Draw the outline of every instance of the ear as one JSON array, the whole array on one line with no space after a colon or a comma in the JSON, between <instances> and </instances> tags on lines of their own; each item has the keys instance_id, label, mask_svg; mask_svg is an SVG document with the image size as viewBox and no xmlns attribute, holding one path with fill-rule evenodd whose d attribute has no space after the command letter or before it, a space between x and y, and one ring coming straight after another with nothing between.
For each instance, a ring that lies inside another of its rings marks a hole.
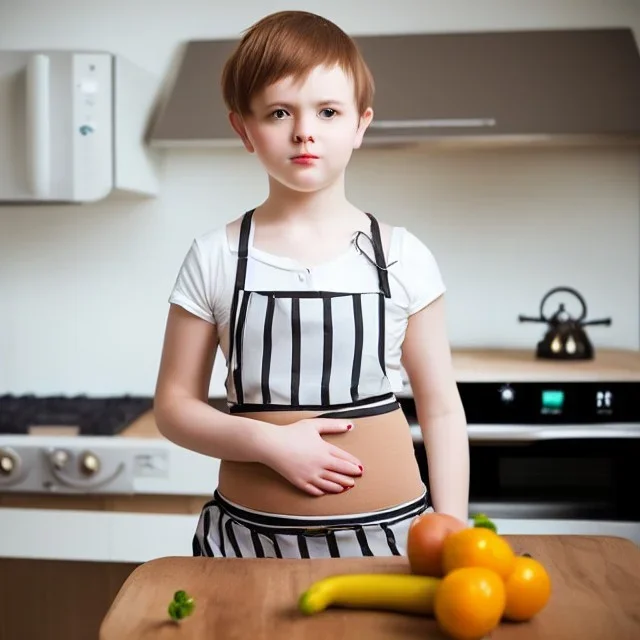
<instances>
[{"instance_id":1,"label":"ear","mask_svg":"<svg viewBox=\"0 0 640 640\"><path fill-rule=\"evenodd\" d=\"M363 113L360 118L355 140L354 143L354 149L360 148L365 133L373 118L373 111L371 107L369 107Z\"/></svg>"},{"instance_id":2,"label":"ear","mask_svg":"<svg viewBox=\"0 0 640 640\"><path fill-rule=\"evenodd\" d=\"M254 148L248 136L244 122L244 121L240 115L234 112L229 112L229 120L232 127L241 139L246 150L253 154Z\"/></svg>"}]
</instances>

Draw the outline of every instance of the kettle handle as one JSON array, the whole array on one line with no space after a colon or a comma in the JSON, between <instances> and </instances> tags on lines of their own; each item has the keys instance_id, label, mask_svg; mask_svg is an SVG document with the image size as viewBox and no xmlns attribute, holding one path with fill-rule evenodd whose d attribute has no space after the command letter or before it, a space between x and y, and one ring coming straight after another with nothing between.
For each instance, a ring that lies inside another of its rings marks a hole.
<instances>
[{"instance_id":1,"label":"kettle handle","mask_svg":"<svg viewBox=\"0 0 640 640\"><path fill-rule=\"evenodd\" d=\"M521 322L534 322L543 323L547 322L545 318L543 317L534 317L522 315L518 315L518 320Z\"/></svg>"},{"instance_id":2,"label":"kettle handle","mask_svg":"<svg viewBox=\"0 0 640 640\"><path fill-rule=\"evenodd\" d=\"M607 318L605 319L594 320L586 321L581 323L582 326L593 325L605 325L609 326L613 323L611 318Z\"/></svg>"},{"instance_id":3,"label":"kettle handle","mask_svg":"<svg viewBox=\"0 0 640 640\"><path fill-rule=\"evenodd\" d=\"M566 292L571 294L577 298L582 307L582 313L575 321L580 324L584 324L582 322L587 314L587 306L585 301L581 294L573 288L561 286L552 289L542 298L540 305L540 317L549 323L549 319L544 314L544 305L549 298L556 293L561 292Z\"/></svg>"}]
</instances>

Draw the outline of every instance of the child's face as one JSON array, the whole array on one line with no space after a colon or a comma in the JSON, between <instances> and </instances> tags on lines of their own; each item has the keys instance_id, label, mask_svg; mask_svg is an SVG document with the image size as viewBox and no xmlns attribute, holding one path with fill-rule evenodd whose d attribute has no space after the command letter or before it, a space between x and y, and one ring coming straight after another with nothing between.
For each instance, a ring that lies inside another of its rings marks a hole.
<instances>
[{"instance_id":1,"label":"child's face","mask_svg":"<svg viewBox=\"0 0 640 640\"><path fill-rule=\"evenodd\" d=\"M248 151L255 152L271 177L295 191L312 192L327 187L341 179L354 149L360 146L365 131L374 113L369 109L361 116L356 105L353 82L340 67L318 66L305 79L295 82L290 78L286 78L268 87L252 100L250 117L240 118L232 113L231 121ZM307 154L315 157L302 159L300 154Z\"/></svg>"}]
</instances>

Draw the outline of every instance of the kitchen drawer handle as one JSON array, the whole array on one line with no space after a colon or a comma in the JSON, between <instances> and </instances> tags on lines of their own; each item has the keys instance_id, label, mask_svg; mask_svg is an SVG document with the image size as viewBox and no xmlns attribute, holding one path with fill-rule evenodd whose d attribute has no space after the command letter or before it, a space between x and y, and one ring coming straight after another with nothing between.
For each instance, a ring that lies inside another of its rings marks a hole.
<instances>
[{"instance_id":1,"label":"kitchen drawer handle","mask_svg":"<svg viewBox=\"0 0 640 640\"><path fill-rule=\"evenodd\" d=\"M394 129L461 128L492 127L496 126L496 119L492 118L454 118L452 119L442 118L440 119L391 120L373 120L369 126L373 129Z\"/></svg>"},{"instance_id":2,"label":"kitchen drawer handle","mask_svg":"<svg viewBox=\"0 0 640 640\"><path fill-rule=\"evenodd\" d=\"M632 423L628 424L580 425L560 425L556 426L536 425L468 425L469 441L520 442L524 443L542 441L576 439L602 439L606 438L627 439L635 439L640 438L640 424ZM418 424L410 422L410 431L414 442L423 442L421 430Z\"/></svg>"}]
</instances>

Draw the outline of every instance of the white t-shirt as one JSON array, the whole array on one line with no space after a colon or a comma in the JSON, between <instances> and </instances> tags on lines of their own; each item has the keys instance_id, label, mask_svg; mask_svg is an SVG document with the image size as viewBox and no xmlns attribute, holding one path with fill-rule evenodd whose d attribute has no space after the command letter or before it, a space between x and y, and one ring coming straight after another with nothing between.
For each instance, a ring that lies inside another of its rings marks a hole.
<instances>
[{"instance_id":1,"label":"white t-shirt","mask_svg":"<svg viewBox=\"0 0 640 640\"><path fill-rule=\"evenodd\" d=\"M392 227L387 260L391 298L386 299L386 332L385 337L387 375L395 392L402 391L401 351L409 316L421 310L445 292L445 287L436 261L430 250L414 235L403 227ZM231 247L225 226L213 230L195 239L184 259L169 300L202 319L216 325L223 354L228 363L228 326L235 279L237 259L237 242ZM345 253L330 261L308 269L292 259L271 254L253 247L253 224L249 245L245 289L256 290L369 292L379 290L377 270L353 242ZM369 241L360 237L359 248L373 258L373 251Z\"/></svg>"}]
</instances>

